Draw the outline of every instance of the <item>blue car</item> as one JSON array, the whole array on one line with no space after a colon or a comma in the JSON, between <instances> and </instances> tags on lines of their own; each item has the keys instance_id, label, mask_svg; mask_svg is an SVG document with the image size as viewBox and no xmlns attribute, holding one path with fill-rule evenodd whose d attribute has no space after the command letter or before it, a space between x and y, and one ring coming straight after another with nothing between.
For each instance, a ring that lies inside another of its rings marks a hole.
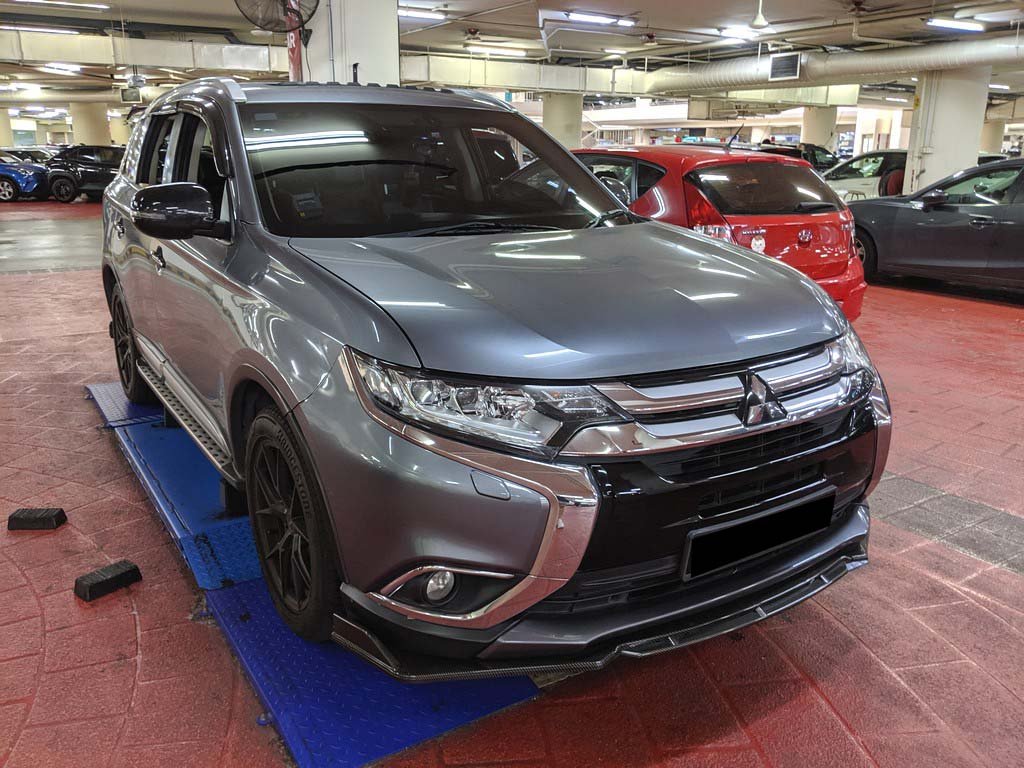
<instances>
[{"instance_id":1,"label":"blue car","mask_svg":"<svg viewBox=\"0 0 1024 768\"><path fill-rule=\"evenodd\" d=\"M38 199L46 199L49 195L49 188L47 178L47 169L41 165L24 162L10 154L0 153L0 202L11 202L23 196L34 197Z\"/></svg>"}]
</instances>

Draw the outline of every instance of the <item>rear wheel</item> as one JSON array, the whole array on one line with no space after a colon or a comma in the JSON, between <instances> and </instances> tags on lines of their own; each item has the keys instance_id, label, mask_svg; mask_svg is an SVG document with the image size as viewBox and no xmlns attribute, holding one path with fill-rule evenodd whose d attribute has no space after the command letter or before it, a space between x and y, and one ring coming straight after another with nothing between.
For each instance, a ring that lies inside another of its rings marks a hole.
<instances>
[{"instance_id":1,"label":"rear wheel","mask_svg":"<svg viewBox=\"0 0 1024 768\"><path fill-rule=\"evenodd\" d=\"M12 202L18 199L19 195L19 187L12 179L5 177L0 177L0 202Z\"/></svg>"},{"instance_id":2,"label":"rear wheel","mask_svg":"<svg viewBox=\"0 0 1024 768\"><path fill-rule=\"evenodd\" d=\"M262 571L278 613L294 632L305 639L321 642L330 638L333 614L338 604L339 574L330 526L321 492L298 437L286 419L274 405L267 405L255 416L247 432L245 476L249 513Z\"/></svg>"},{"instance_id":3,"label":"rear wheel","mask_svg":"<svg viewBox=\"0 0 1024 768\"><path fill-rule=\"evenodd\" d=\"M72 203L78 196L78 188L76 183L71 179L67 177L58 177L51 182L51 193L57 201L64 203Z\"/></svg>"},{"instance_id":4,"label":"rear wheel","mask_svg":"<svg viewBox=\"0 0 1024 768\"><path fill-rule=\"evenodd\" d=\"M138 354L132 330L132 324L120 285L115 285L111 298L111 335L114 341L115 353L119 377L125 395L131 402L139 404L154 404L158 402L156 397L141 376L137 368Z\"/></svg>"},{"instance_id":5,"label":"rear wheel","mask_svg":"<svg viewBox=\"0 0 1024 768\"><path fill-rule=\"evenodd\" d=\"M877 273L877 250L875 244L870 235L858 228L855 232L854 241L855 249L858 257L861 261L866 279L872 279L876 277Z\"/></svg>"}]
</instances>

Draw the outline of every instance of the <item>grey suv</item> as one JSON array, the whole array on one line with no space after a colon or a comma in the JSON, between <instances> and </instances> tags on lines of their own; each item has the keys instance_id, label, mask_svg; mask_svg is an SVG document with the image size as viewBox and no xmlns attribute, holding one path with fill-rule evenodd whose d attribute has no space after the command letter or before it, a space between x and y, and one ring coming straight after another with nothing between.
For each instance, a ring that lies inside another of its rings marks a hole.
<instances>
[{"instance_id":1,"label":"grey suv","mask_svg":"<svg viewBox=\"0 0 1024 768\"><path fill-rule=\"evenodd\" d=\"M618 655L645 656L734 629L791 606L866 562L869 517L866 497L882 475L890 439L889 406L881 380L842 313L815 283L771 258L630 214L586 168L541 129L500 102L473 92L332 84L258 84L208 78L175 88L154 102L134 130L119 174L105 192L103 277L122 384L130 400L160 399L232 485L245 495L264 575L277 609L294 632L315 640L333 638L396 676L417 680L559 667L595 668Z\"/></svg>"}]
</instances>

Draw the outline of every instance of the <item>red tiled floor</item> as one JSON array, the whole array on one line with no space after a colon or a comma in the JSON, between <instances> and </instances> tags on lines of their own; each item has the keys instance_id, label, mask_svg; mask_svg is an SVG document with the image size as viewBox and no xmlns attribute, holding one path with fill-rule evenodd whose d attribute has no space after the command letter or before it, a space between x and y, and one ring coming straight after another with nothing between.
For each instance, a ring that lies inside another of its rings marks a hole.
<instances>
[{"instance_id":1,"label":"red tiled floor","mask_svg":"<svg viewBox=\"0 0 1024 768\"><path fill-rule=\"evenodd\" d=\"M624 659L605 670L559 683L536 700L383 761L387 766L661 766L679 768L754 768L758 766L1012 766L1024 748L1024 694L1018 664L1024 636L1024 579L878 520L872 534L873 563L816 598L761 625L690 649L640 661ZM86 272L0 276L0 517L22 504L65 506L71 522L56 534L0 532L0 766L277 766L285 763L272 731L254 724L260 707L215 627L190 621L198 593L108 434L94 430L99 419L79 393L85 382L114 379L97 272ZM1024 461L1024 402L1016 388L1024 361L1006 352L1024 331L1021 306L873 286L858 327L884 374L894 400L897 428L890 469L1024 516L1019 468ZM128 554L142 567L144 582L87 606L69 591L75 575Z\"/></svg>"}]
</instances>

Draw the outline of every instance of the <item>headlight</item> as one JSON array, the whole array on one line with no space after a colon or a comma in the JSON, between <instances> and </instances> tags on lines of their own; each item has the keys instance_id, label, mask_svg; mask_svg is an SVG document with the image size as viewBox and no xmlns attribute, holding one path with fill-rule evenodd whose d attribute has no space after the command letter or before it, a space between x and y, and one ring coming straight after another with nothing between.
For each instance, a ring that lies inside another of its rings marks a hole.
<instances>
[{"instance_id":1,"label":"headlight","mask_svg":"<svg viewBox=\"0 0 1024 768\"><path fill-rule=\"evenodd\" d=\"M525 450L547 456L554 454L581 426L597 423L615 423L629 420L614 405L590 386L516 385L437 377L424 372L396 367L358 353L353 353L356 371L363 386L378 407L403 420L454 433L477 441Z\"/></svg>"},{"instance_id":2,"label":"headlight","mask_svg":"<svg viewBox=\"0 0 1024 768\"><path fill-rule=\"evenodd\" d=\"M861 370L865 370L874 373L874 367L863 344L851 326L838 341L838 349L842 355L844 363L844 374L851 374Z\"/></svg>"}]
</instances>

